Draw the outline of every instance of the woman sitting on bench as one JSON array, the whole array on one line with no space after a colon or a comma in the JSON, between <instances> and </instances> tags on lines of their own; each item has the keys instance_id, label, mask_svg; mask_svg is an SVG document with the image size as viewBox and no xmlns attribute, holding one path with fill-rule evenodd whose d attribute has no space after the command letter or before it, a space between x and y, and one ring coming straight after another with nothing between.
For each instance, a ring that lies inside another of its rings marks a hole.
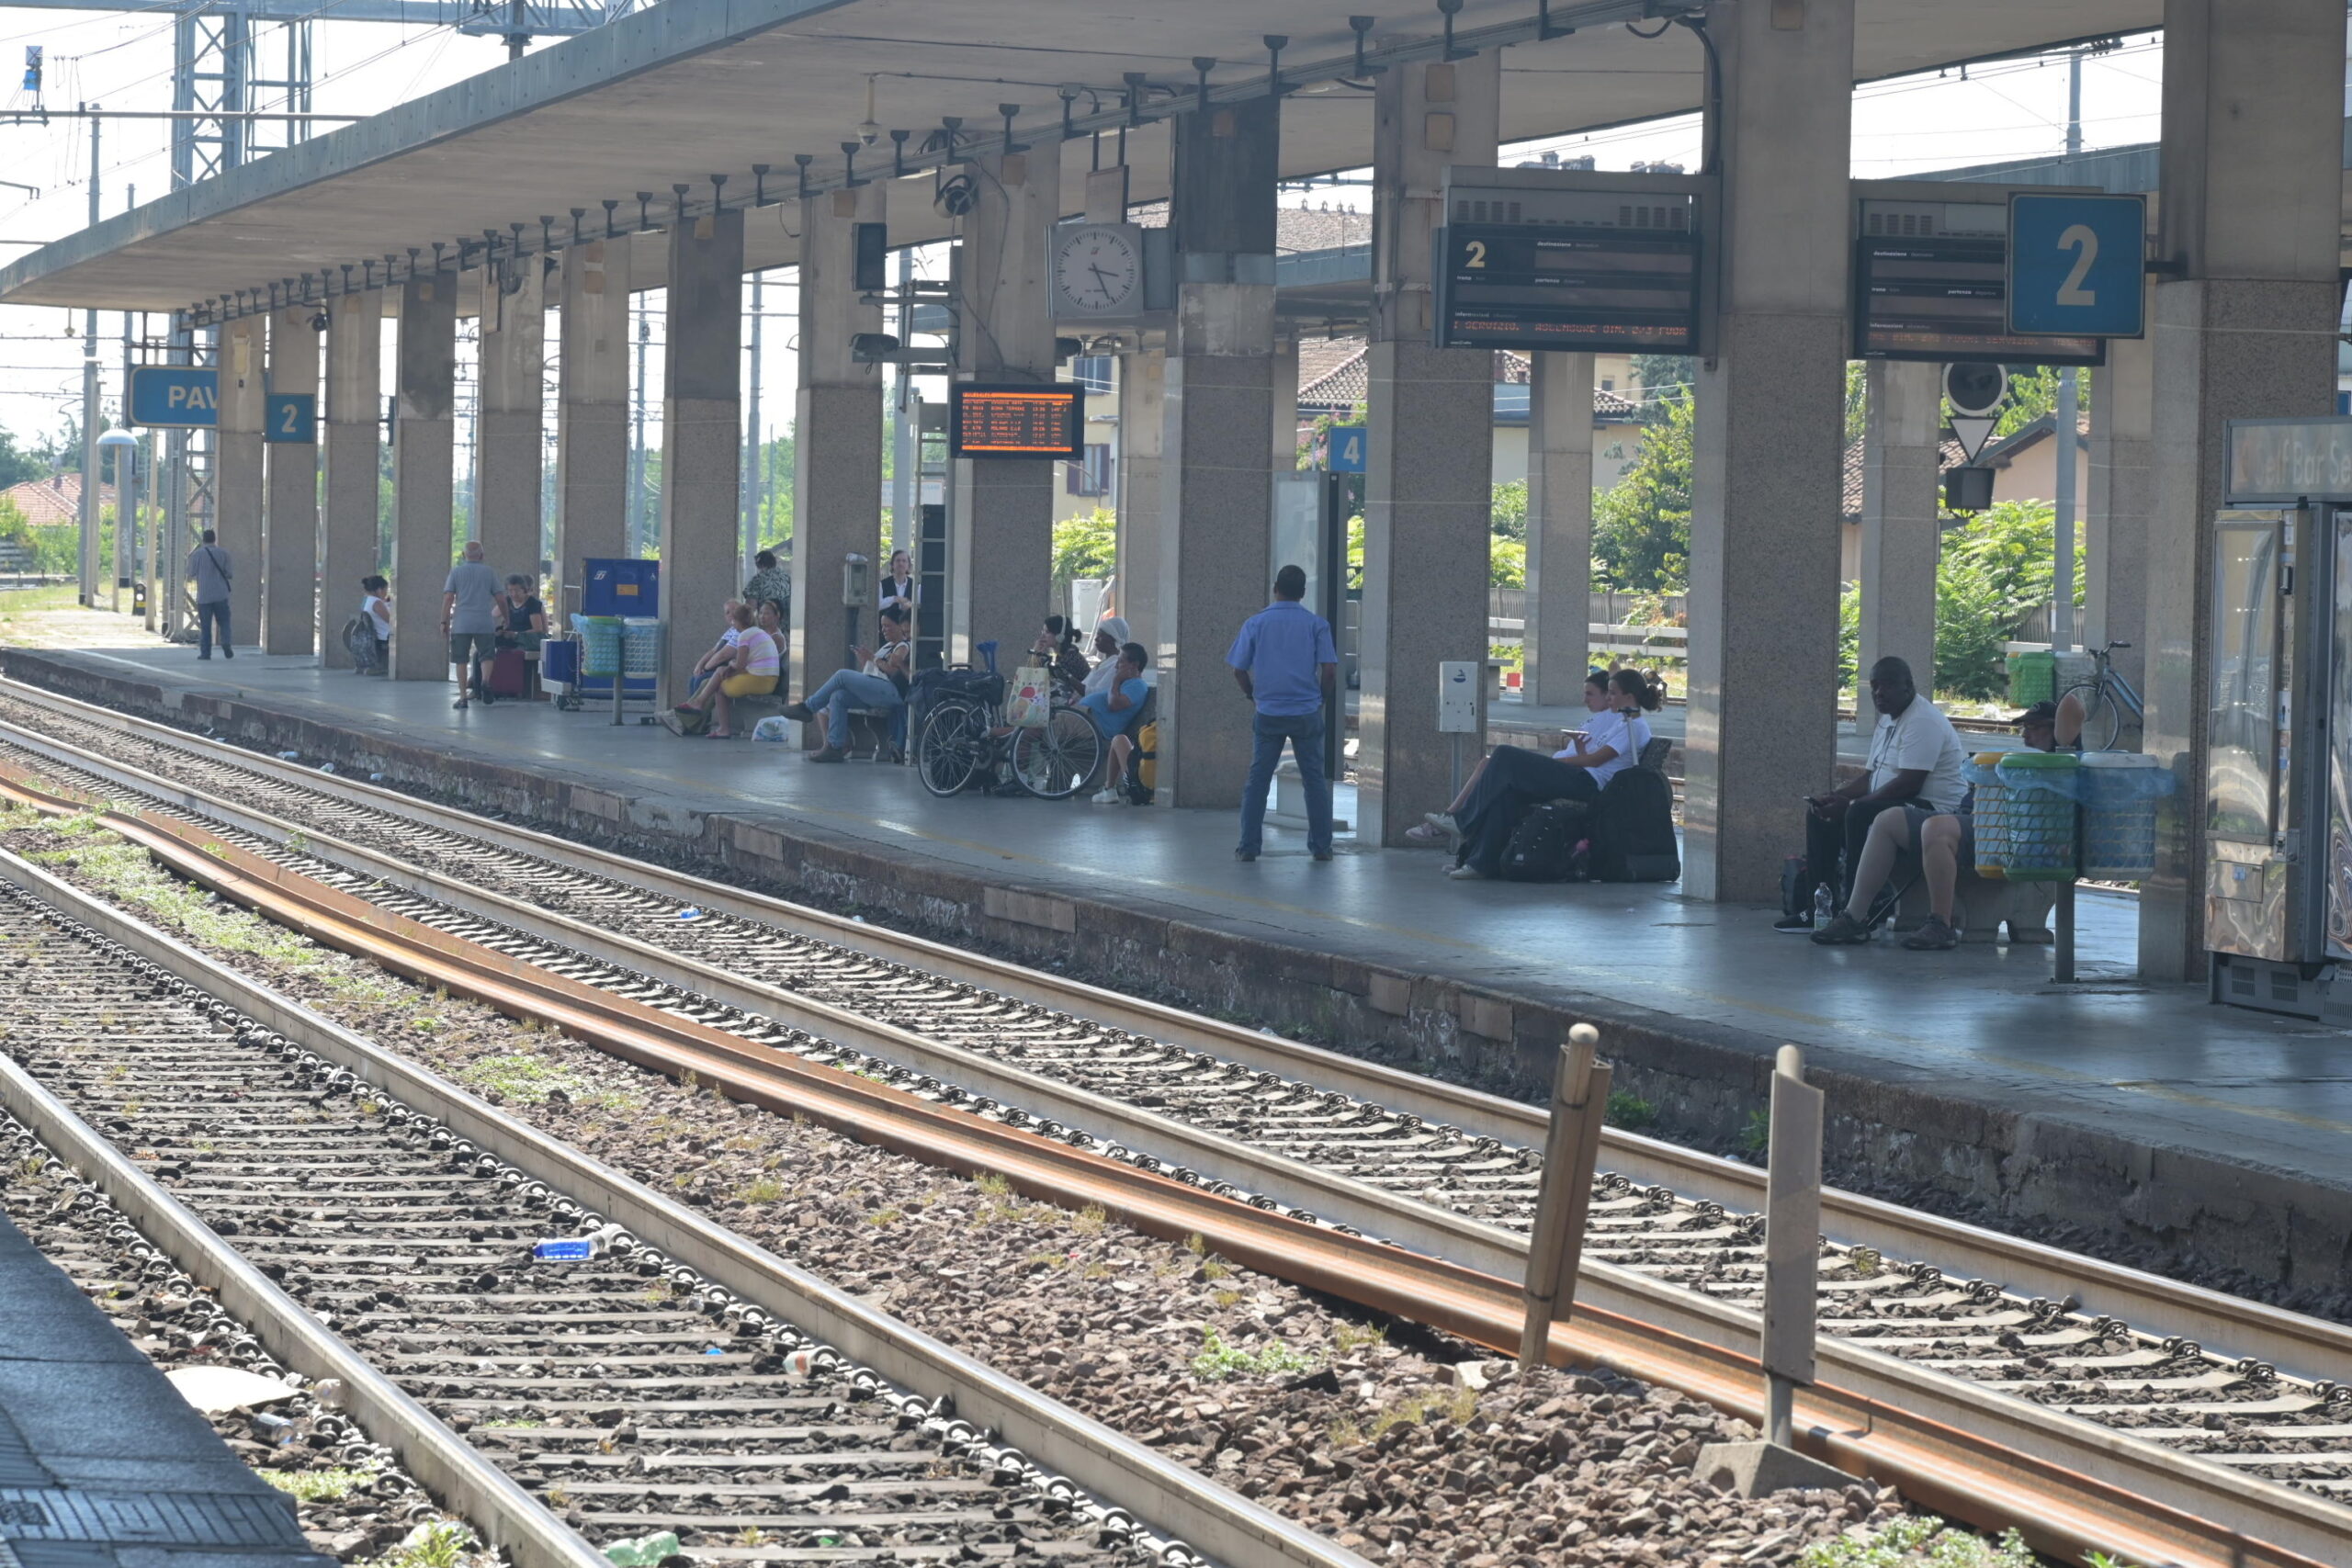
<instances>
[{"instance_id":1,"label":"woman sitting on bench","mask_svg":"<svg viewBox=\"0 0 2352 1568\"><path fill-rule=\"evenodd\" d=\"M692 733L692 727L700 723L706 711L711 712L716 723L706 732L710 739L732 739L730 699L771 693L776 689L781 672L781 654L776 641L754 625L752 607L739 601L731 601L727 611L735 639L729 659L713 669L710 678L696 695L674 708L673 725L682 734Z\"/></svg>"},{"instance_id":2,"label":"woman sitting on bench","mask_svg":"<svg viewBox=\"0 0 2352 1568\"><path fill-rule=\"evenodd\" d=\"M1636 762L1651 734L1640 713L1662 705L1663 685L1644 671L1625 667L1609 675L1603 705L1585 730L1570 733L1571 747L1548 758L1537 752L1509 746L1496 748L1477 774L1456 813L1462 840L1450 875L1461 880L1496 877L1514 828L1531 805L1564 799L1595 803L1610 779ZM1590 707L1595 693L1589 678L1586 697Z\"/></svg>"},{"instance_id":3,"label":"woman sitting on bench","mask_svg":"<svg viewBox=\"0 0 2352 1568\"><path fill-rule=\"evenodd\" d=\"M903 709L910 682L910 648L906 639L907 617L905 607L895 604L881 609L881 645L874 650L854 649L863 668L838 671L804 701L785 707L783 716L799 722L813 722L821 711L826 721L826 745L806 760L819 764L846 761L852 708L888 711Z\"/></svg>"}]
</instances>

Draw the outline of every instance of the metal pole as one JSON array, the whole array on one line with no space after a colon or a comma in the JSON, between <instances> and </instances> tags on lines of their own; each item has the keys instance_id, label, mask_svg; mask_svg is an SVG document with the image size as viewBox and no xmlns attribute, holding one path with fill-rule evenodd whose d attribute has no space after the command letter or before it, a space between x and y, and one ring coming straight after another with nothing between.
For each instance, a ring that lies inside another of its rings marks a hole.
<instances>
[{"instance_id":1,"label":"metal pole","mask_svg":"<svg viewBox=\"0 0 2352 1568\"><path fill-rule=\"evenodd\" d=\"M99 560L100 505L98 485L98 457L99 389L96 342L98 311L94 309L85 310L83 372L80 601L85 607L96 607ZM91 118L88 222L93 228L100 221L101 122Z\"/></svg>"},{"instance_id":2,"label":"metal pole","mask_svg":"<svg viewBox=\"0 0 2352 1568\"><path fill-rule=\"evenodd\" d=\"M2051 639L2053 654L2072 651L2075 646L2075 536L2077 480L2078 371L2068 366L2060 369L2053 423L2054 482L2054 547ZM2080 121L2083 51L2071 52L2069 73L2069 119L2065 148L2070 156L2081 152L2082 141Z\"/></svg>"},{"instance_id":3,"label":"metal pole","mask_svg":"<svg viewBox=\"0 0 2352 1568\"><path fill-rule=\"evenodd\" d=\"M638 358L634 394L634 418L630 466L630 516L631 555L643 557L649 541L646 513L646 440L645 432L647 361L650 341L650 313L645 307L631 305L639 313L637 342Z\"/></svg>"},{"instance_id":4,"label":"metal pole","mask_svg":"<svg viewBox=\"0 0 2352 1568\"><path fill-rule=\"evenodd\" d=\"M127 484L123 471L124 459L118 457L118 510L113 606L117 613L123 612L122 589L128 584L137 563L138 511L134 501L125 502L123 492L130 489L135 496L136 448L129 460L132 472ZM123 379L121 384L122 423L129 426L129 393L133 345L131 312L124 311L121 319ZM126 211L136 207L135 186L126 186Z\"/></svg>"},{"instance_id":5,"label":"metal pole","mask_svg":"<svg viewBox=\"0 0 2352 1568\"><path fill-rule=\"evenodd\" d=\"M755 272L751 285L752 315L749 347L750 382L747 402L747 451L743 467L742 570L747 578L752 571L752 558L760 547L762 528L762 465L760 459L763 447L761 400L763 361L763 276Z\"/></svg>"},{"instance_id":6,"label":"metal pole","mask_svg":"<svg viewBox=\"0 0 2352 1568\"><path fill-rule=\"evenodd\" d=\"M918 405L914 396L912 367L901 366L897 368L893 441L893 548L910 551L910 559L919 547L920 530L916 510L920 491L920 457L916 448L915 417ZM911 246L900 249L897 266L900 302L898 333L901 344L910 345L914 310L912 299L913 258Z\"/></svg>"}]
</instances>

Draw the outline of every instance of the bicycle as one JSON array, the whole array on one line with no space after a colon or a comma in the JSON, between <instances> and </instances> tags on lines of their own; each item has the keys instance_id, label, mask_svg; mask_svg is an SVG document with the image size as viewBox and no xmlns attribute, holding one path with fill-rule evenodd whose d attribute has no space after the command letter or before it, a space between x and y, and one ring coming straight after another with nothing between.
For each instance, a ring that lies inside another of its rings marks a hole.
<instances>
[{"instance_id":1,"label":"bicycle","mask_svg":"<svg viewBox=\"0 0 2352 1568\"><path fill-rule=\"evenodd\" d=\"M991 674L971 682L944 685L930 702L916 736L914 749L917 775L928 792L943 799L1008 772L1023 791L1044 799L1066 799L1078 792L1102 765L1104 743L1088 713L1054 696L1046 726L1016 728L1003 735L1002 681Z\"/></svg>"},{"instance_id":2,"label":"bicycle","mask_svg":"<svg viewBox=\"0 0 2352 1568\"><path fill-rule=\"evenodd\" d=\"M2144 701L2123 674L2112 668L2111 651L2132 648L2129 642L2114 641L2099 649L2087 650L2095 665L2090 680L2067 687L2059 697L2076 695L2086 714L2079 741L2084 750L2113 750L2128 716L2133 725L2144 723Z\"/></svg>"}]
</instances>

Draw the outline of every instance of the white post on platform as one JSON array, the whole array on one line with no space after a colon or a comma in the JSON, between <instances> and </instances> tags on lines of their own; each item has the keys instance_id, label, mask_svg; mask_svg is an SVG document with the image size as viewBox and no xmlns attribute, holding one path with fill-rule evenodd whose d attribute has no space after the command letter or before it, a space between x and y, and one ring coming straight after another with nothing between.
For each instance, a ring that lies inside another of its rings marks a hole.
<instances>
[{"instance_id":1,"label":"white post on platform","mask_svg":"<svg viewBox=\"0 0 2352 1568\"><path fill-rule=\"evenodd\" d=\"M1771 1085L1768 1164L1765 1282L1761 1359L1767 1380L1767 1440L1786 1449L1794 1447L1793 1391L1815 1381L1824 1092L1804 1082L1802 1051L1792 1044L1780 1047Z\"/></svg>"}]
</instances>

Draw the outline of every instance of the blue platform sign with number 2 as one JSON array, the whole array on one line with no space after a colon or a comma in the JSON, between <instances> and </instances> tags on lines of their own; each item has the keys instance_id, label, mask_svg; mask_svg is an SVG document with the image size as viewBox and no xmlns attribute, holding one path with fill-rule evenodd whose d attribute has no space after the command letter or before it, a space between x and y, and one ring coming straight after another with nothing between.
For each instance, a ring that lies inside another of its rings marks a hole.
<instances>
[{"instance_id":1,"label":"blue platform sign with number 2","mask_svg":"<svg viewBox=\"0 0 2352 1568\"><path fill-rule=\"evenodd\" d=\"M2018 334L2138 338L2143 335L2145 198L2139 196L2099 196L2013 192L2009 198L2008 330Z\"/></svg>"},{"instance_id":2,"label":"blue platform sign with number 2","mask_svg":"<svg viewBox=\"0 0 2352 1568\"><path fill-rule=\"evenodd\" d=\"M311 444L316 442L315 393L272 393L266 394L265 442L279 444Z\"/></svg>"}]
</instances>

